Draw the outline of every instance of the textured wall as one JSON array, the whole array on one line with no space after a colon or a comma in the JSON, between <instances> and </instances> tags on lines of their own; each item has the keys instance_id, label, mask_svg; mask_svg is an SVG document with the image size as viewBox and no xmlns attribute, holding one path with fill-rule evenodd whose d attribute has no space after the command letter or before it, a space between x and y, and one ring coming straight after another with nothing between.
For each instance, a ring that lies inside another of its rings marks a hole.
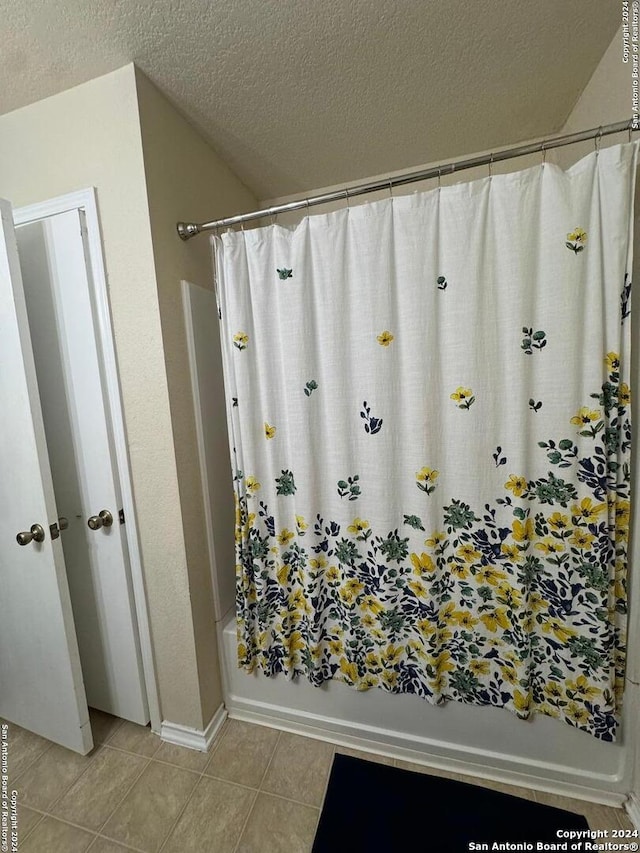
<instances>
[{"instance_id":1,"label":"textured wall","mask_svg":"<svg viewBox=\"0 0 640 853\"><path fill-rule=\"evenodd\" d=\"M208 145L142 73L137 72L137 83L145 167L167 377L169 388L172 425L180 495L175 521L184 531L196 653L201 687L202 714L205 725L222 700L203 503L180 284L181 278L208 288L213 286L212 258L208 236L202 235L185 244L178 238L175 228L177 220L203 221L255 208L256 200L214 153ZM231 469L228 459L225 404L220 363L217 391L220 401L216 426L224 451L216 502L212 508L216 561L223 570L234 572L233 507ZM218 336L217 322L210 334Z\"/></svg>"},{"instance_id":2,"label":"textured wall","mask_svg":"<svg viewBox=\"0 0 640 853\"><path fill-rule=\"evenodd\" d=\"M200 729L203 720L186 554L180 515L180 503L154 263L143 162L134 69L131 64L115 72L45 100L0 117L0 193L17 207L90 186L97 187L109 290L145 576L162 714L165 719Z\"/></svg>"}]
</instances>

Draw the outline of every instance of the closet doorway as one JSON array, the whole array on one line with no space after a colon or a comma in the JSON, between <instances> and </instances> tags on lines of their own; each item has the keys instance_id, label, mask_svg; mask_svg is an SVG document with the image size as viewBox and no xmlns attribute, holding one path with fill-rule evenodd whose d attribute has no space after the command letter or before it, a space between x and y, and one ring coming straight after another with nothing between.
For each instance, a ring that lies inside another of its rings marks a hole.
<instances>
[{"instance_id":1,"label":"closet doorway","mask_svg":"<svg viewBox=\"0 0 640 853\"><path fill-rule=\"evenodd\" d=\"M79 752L89 752L92 743L87 706L145 725L155 709L151 654L119 399L106 289L96 285L95 232L91 235L86 216L97 219L92 191L15 212L16 232L12 232L10 205L3 205L3 246L5 261L0 283L2 294L0 362L12 367L0 370L0 397L9 402L0 445L0 468L9 475L0 482L0 561L7 569L4 599L11 615L0 630L0 716Z\"/></svg>"}]
</instances>

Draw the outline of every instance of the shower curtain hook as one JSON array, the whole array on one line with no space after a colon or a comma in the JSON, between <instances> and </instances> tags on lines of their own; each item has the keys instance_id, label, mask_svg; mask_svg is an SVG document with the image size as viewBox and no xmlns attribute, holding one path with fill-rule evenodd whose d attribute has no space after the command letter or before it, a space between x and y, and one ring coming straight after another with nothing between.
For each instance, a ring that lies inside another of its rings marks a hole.
<instances>
[{"instance_id":1,"label":"shower curtain hook","mask_svg":"<svg viewBox=\"0 0 640 853\"><path fill-rule=\"evenodd\" d=\"M442 170L441 167L438 167L438 182L437 187L440 192L441 189L441 174Z\"/></svg>"},{"instance_id":2,"label":"shower curtain hook","mask_svg":"<svg viewBox=\"0 0 640 853\"><path fill-rule=\"evenodd\" d=\"M347 206L348 211L350 208L349 192L348 188L345 188L345 195Z\"/></svg>"},{"instance_id":3,"label":"shower curtain hook","mask_svg":"<svg viewBox=\"0 0 640 853\"><path fill-rule=\"evenodd\" d=\"M628 142L631 143L632 139L632 122L630 121L628 125Z\"/></svg>"},{"instance_id":4,"label":"shower curtain hook","mask_svg":"<svg viewBox=\"0 0 640 853\"><path fill-rule=\"evenodd\" d=\"M600 151L601 142L602 134L602 126L600 126L597 134L594 139L595 149L596 155L598 155Z\"/></svg>"},{"instance_id":5,"label":"shower curtain hook","mask_svg":"<svg viewBox=\"0 0 640 853\"><path fill-rule=\"evenodd\" d=\"M493 153L490 153L489 168L489 178L493 177L492 176L493 158Z\"/></svg>"},{"instance_id":6,"label":"shower curtain hook","mask_svg":"<svg viewBox=\"0 0 640 853\"><path fill-rule=\"evenodd\" d=\"M393 180L389 179L388 186L391 200L392 199L393 201L393 186L392 181Z\"/></svg>"},{"instance_id":7,"label":"shower curtain hook","mask_svg":"<svg viewBox=\"0 0 640 853\"><path fill-rule=\"evenodd\" d=\"M546 147L544 142L541 143L542 161L542 162L543 167L546 163Z\"/></svg>"},{"instance_id":8,"label":"shower curtain hook","mask_svg":"<svg viewBox=\"0 0 640 853\"><path fill-rule=\"evenodd\" d=\"M305 199L306 209L306 215L308 218L309 214L309 209L310 207L308 198Z\"/></svg>"}]
</instances>

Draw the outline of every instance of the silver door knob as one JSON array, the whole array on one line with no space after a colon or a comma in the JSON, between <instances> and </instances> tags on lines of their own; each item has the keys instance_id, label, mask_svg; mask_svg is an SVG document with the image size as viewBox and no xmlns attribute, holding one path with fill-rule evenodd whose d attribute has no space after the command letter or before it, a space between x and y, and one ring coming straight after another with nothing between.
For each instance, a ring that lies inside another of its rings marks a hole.
<instances>
[{"instance_id":1,"label":"silver door knob","mask_svg":"<svg viewBox=\"0 0 640 853\"><path fill-rule=\"evenodd\" d=\"M103 527L110 527L113 523L113 515L107 510L102 510L95 516L91 516L87 522L90 529L97 530Z\"/></svg>"},{"instance_id":2,"label":"silver door knob","mask_svg":"<svg viewBox=\"0 0 640 853\"><path fill-rule=\"evenodd\" d=\"M18 533L16 539L19 545L24 546L33 541L40 543L44 541L45 537L45 531L43 527L37 523L31 526L30 530Z\"/></svg>"}]
</instances>

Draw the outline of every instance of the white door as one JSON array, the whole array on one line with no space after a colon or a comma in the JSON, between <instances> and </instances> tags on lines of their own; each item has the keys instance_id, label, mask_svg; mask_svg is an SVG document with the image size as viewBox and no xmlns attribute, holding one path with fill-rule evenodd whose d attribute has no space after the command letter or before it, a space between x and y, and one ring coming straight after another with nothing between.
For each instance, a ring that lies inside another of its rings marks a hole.
<instances>
[{"instance_id":1,"label":"white door","mask_svg":"<svg viewBox=\"0 0 640 853\"><path fill-rule=\"evenodd\" d=\"M143 725L149 721L126 540L126 520L119 514L122 506L102 368L102 362L94 315L88 257L84 240L83 213L76 209L18 227L17 240L54 490L59 513L68 520L68 527L61 533L88 705Z\"/></svg>"},{"instance_id":2,"label":"white door","mask_svg":"<svg viewBox=\"0 0 640 853\"><path fill-rule=\"evenodd\" d=\"M2 416L0 423L0 716L84 755L90 751L93 744L61 542L51 537L50 526L58 521L48 457L10 203L0 200L0 405ZM18 545L17 533L26 544Z\"/></svg>"}]
</instances>

